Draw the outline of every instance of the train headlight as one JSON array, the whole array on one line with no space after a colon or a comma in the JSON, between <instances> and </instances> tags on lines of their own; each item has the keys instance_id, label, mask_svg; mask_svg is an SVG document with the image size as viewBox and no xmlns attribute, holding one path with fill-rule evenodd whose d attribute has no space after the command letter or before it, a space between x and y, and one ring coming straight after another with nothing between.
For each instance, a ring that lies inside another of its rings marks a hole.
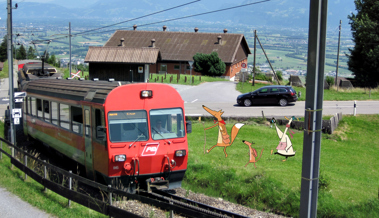
<instances>
[{"instance_id":1,"label":"train headlight","mask_svg":"<svg viewBox=\"0 0 379 218\"><path fill-rule=\"evenodd\" d=\"M152 90L144 90L142 91L141 92L141 97L143 98L147 98L152 97Z\"/></svg>"},{"instance_id":2,"label":"train headlight","mask_svg":"<svg viewBox=\"0 0 379 218\"><path fill-rule=\"evenodd\" d=\"M114 158L114 162L122 162L126 161L126 155L122 154L123 155L115 155Z\"/></svg>"},{"instance_id":3,"label":"train headlight","mask_svg":"<svg viewBox=\"0 0 379 218\"><path fill-rule=\"evenodd\" d=\"M182 157L186 155L186 150L178 150L176 151L175 152L175 156L178 157Z\"/></svg>"}]
</instances>

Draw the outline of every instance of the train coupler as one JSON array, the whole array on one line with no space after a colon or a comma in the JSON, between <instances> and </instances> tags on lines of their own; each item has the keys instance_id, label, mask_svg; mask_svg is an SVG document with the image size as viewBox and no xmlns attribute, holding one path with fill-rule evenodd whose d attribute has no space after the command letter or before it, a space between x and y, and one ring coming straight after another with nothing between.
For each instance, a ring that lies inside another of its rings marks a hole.
<instances>
[{"instance_id":1,"label":"train coupler","mask_svg":"<svg viewBox=\"0 0 379 218\"><path fill-rule=\"evenodd\" d=\"M169 189L169 180L166 180L162 177L154 177L156 178L151 178L146 180L147 186L147 190L150 194L152 191L152 189L163 190Z\"/></svg>"}]
</instances>

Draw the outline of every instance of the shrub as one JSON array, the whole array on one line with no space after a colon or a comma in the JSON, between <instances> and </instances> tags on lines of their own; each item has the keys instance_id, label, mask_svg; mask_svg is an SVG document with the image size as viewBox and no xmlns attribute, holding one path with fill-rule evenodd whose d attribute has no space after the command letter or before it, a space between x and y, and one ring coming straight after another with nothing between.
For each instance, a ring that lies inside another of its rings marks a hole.
<instances>
[{"instance_id":1,"label":"shrub","mask_svg":"<svg viewBox=\"0 0 379 218\"><path fill-rule=\"evenodd\" d=\"M334 85L334 77L330 76L326 76L326 81L329 86L330 86Z\"/></svg>"}]
</instances>

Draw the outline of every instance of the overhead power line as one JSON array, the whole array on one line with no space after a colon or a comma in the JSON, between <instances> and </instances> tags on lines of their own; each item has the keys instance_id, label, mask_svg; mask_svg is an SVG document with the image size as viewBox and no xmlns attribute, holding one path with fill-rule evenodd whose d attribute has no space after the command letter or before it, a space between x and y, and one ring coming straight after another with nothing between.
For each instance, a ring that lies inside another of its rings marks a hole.
<instances>
[{"instance_id":1,"label":"overhead power line","mask_svg":"<svg viewBox=\"0 0 379 218\"><path fill-rule=\"evenodd\" d=\"M135 20L147 17L153 15L161 13L178 8L185 6L201 1L202 0L197 0L190 2L177 6L166 9L159 11L155 12L145 15L135 18L120 22L113 24L112 24L98 28L82 32L75 34L76 35L94 31L110 27L125 23Z\"/></svg>"},{"instance_id":2,"label":"overhead power line","mask_svg":"<svg viewBox=\"0 0 379 218\"><path fill-rule=\"evenodd\" d=\"M263 1L254 2L232 7L220 9L212 11L200 13L198 14L190 15L177 18L168 19L160 21L144 24L138 25L139 27L144 26L152 25L160 23L168 22L173 21L184 19L194 17L208 14L215 13L223 11L230 10L247 6L257 4L272 1L270 0L261 0ZM116 29L111 29L113 30L109 30L98 32L95 33L103 33L118 30ZM128 28L126 29L131 29L129 28Z\"/></svg>"},{"instance_id":3,"label":"overhead power line","mask_svg":"<svg viewBox=\"0 0 379 218\"><path fill-rule=\"evenodd\" d=\"M143 26L147 26L156 24L161 23L173 21L180 20L203 15L215 13L223 11L230 10L234 9L248 6L262 3L272 1L270 0L261 0L263 1L254 2L236 6L232 7L225 8L212 11L205 12L197 14L184 16L182 17L175 18L169 19L164 20L150 23L142 24L138 25L139 27ZM99 34L114 31L119 29L114 29L97 32L88 34L83 34L90 32L95 31L95 29L93 30L91 30L74 34L72 34L72 36L87 35ZM52 40L56 40L61 39L66 37L60 37L51 39ZM120 28L123 29L131 29L131 27L127 28ZM138 19L140 18L135 18L132 20ZM115 26L113 25L108 25L111 26ZM128 21L123 22L124 23ZM96 28L99 29L101 28Z\"/></svg>"}]
</instances>

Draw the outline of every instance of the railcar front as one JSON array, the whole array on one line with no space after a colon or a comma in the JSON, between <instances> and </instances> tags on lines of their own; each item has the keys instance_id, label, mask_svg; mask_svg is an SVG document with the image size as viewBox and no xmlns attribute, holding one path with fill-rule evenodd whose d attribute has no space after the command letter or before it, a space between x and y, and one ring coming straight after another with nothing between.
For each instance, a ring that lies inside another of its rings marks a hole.
<instances>
[{"instance_id":1,"label":"railcar front","mask_svg":"<svg viewBox=\"0 0 379 218\"><path fill-rule=\"evenodd\" d=\"M184 114L184 103L178 92L170 86L162 84L141 83L139 84L133 84L117 87L109 93L104 103L105 117L106 124L103 128L98 126L97 130L100 135L106 130L106 137L109 155L108 161L108 179L120 186L120 182L132 192L137 188L146 188L150 190L153 187L161 189L180 187L187 167L188 147L186 126L186 122Z\"/></svg>"},{"instance_id":2,"label":"railcar front","mask_svg":"<svg viewBox=\"0 0 379 218\"><path fill-rule=\"evenodd\" d=\"M188 148L187 135L190 129L190 123L185 121L184 103L178 92L172 86L161 84L141 83L124 85L119 82L40 79L28 82L24 88L27 93L27 97L24 104L24 133L29 136L38 140L69 158L84 166L87 177L96 179L103 178L108 183L133 192L138 188L158 188L163 189L180 187L187 167Z\"/></svg>"}]
</instances>

